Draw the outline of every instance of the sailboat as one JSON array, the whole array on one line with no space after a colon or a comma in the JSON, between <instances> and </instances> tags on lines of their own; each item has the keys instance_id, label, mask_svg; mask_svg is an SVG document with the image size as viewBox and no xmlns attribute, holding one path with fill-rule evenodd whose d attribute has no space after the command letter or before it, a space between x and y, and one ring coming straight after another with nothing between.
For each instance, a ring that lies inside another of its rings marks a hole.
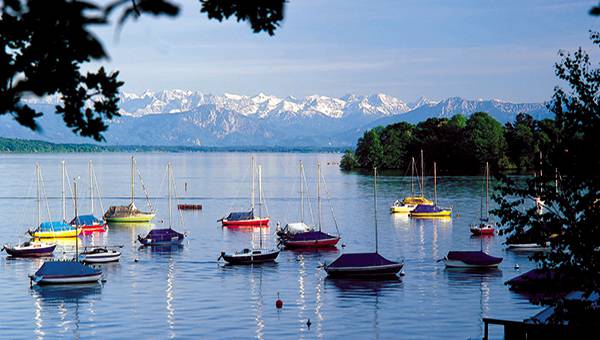
<instances>
[{"instance_id":1,"label":"sailboat","mask_svg":"<svg viewBox=\"0 0 600 340\"><path fill-rule=\"evenodd\" d=\"M300 207L300 221L287 223L283 229L279 229L279 223L278 223L276 232L277 236L281 239L295 235L293 234L308 232L315 229L307 225L304 221L304 215L305 207L304 209L305 196L304 191L306 184L303 162L301 160L299 164L300 194L300 201L299 199ZM312 217L312 209L309 203L309 209ZM313 224L314 222L314 216L313 218Z\"/></svg>"},{"instance_id":2,"label":"sailboat","mask_svg":"<svg viewBox=\"0 0 600 340\"><path fill-rule=\"evenodd\" d=\"M330 264L324 264L323 267L330 277L378 278L394 276L402 269L404 263L391 261L385 258L378 253L378 237L377 214L377 168L374 168L374 207L375 241L375 253L347 253L340 256Z\"/></svg>"},{"instance_id":3,"label":"sailboat","mask_svg":"<svg viewBox=\"0 0 600 340\"><path fill-rule=\"evenodd\" d=\"M494 223L490 221L489 210L489 165L487 161L486 163L485 182L486 194L485 198L486 214L484 218L483 211L483 199L480 209L480 218L479 223L471 225L470 230L472 234L477 235L494 235L495 230Z\"/></svg>"},{"instance_id":4,"label":"sailboat","mask_svg":"<svg viewBox=\"0 0 600 340\"><path fill-rule=\"evenodd\" d=\"M421 150L421 177L419 182L420 190L420 196L416 196L414 181L416 166L414 156L411 160L411 196L405 197L402 201L396 200L390 208L390 213L409 213L415 209L417 205L422 204L428 205L432 205L433 202L424 197L423 188L424 188L423 163L423 150Z\"/></svg>"},{"instance_id":5,"label":"sailboat","mask_svg":"<svg viewBox=\"0 0 600 340\"><path fill-rule=\"evenodd\" d=\"M320 163L317 163L317 194L318 216L318 230L311 229L306 231L293 233L284 229L284 233L279 235L282 243L286 248L310 248L331 247L335 247L340 240L339 231L337 236L332 235L322 232L321 225L322 216L321 209L321 168ZM303 176L303 166L301 162L301 180ZM303 220L303 203L302 201L301 217ZM303 221L300 222L304 225ZM337 227L337 221L336 223L336 229Z\"/></svg>"},{"instance_id":6,"label":"sailboat","mask_svg":"<svg viewBox=\"0 0 600 340\"><path fill-rule=\"evenodd\" d=\"M91 210L90 214L77 216L77 219L74 218L69 224L78 226L83 234L88 235L97 232L106 232L107 224L102 220L101 220L94 215L94 188L98 194L98 199L100 206L101 211L103 211L102 203L95 174L91 159L88 163L89 179L89 184L90 204Z\"/></svg>"},{"instance_id":7,"label":"sailboat","mask_svg":"<svg viewBox=\"0 0 600 340\"><path fill-rule=\"evenodd\" d=\"M262 234L259 231L260 243L258 250L254 248L250 249L247 248L234 253L230 253L222 252L217 260L223 259L230 264L256 264L275 261L280 251L277 249L267 249L263 248ZM259 188L259 192L262 192L262 168L259 164L258 168ZM261 204L259 204L259 215L261 212Z\"/></svg>"},{"instance_id":8,"label":"sailboat","mask_svg":"<svg viewBox=\"0 0 600 340\"><path fill-rule=\"evenodd\" d=\"M410 212L410 217L425 218L435 218L439 217L446 218L450 217L452 213L452 209L450 208L439 207L437 204L437 169L436 162L434 162L434 200L433 204L418 204L415 209Z\"/></svg>"},{"instance_id":9,"label":"sailboat","mask_svg":"<svg viewBox=\"0 0 600 340\"><path fill-rule=\"evenodd\" d=\"M63 284L90 283L99 281L102 277L102 270L91 267L80 262L79 257L78 237L75 237L75 257L73 260L55 261L45 261L41 267L33 274L30 275L30 283L39 285L48 284ZM74 184L74 194L75 216L77 216L77 182L75 179Z\"/></svg>"},{"instance_id":10,"label":"sailboat","mask_svg":"<svg viewBox=\"0 0 600 340\"><path fill-rule=\"evenodd\" d=\"M250 211L236 212L232 212L226 217L221 218L218 222L221 222L223 227L242 227L240 228L249 227L269 227L269 217L257 216L254 215L255 203L255 161L253 156L251 169L252 177L251 206ZM262 206L263 202L262 193L262 189L259 187L259 206ZM262 181L259 174L259 182Z\"/></svg>"},{"instance_id":11,"label":"sailboat","mask_svg":"<svg viewBox=\"0 0 600 340\"><path fill-rule=\"evenodd\" d=\"M70 238L75 237L79 234L77 228L66 223L64 220L60 221L51 221L41 222L41 198L43 187L43 180L40 167L38 163L36 163L37 193L38 226L34 229L27 232L35 239L62 238Z\"/></svg>"},{"instance_id":12,"label":"sailboat","mask_svg":"<svg viewBox=\"0 0 600 340\"><path fill-rule=\"evenodd\" d=\"M135 199L135 175L136 165L135 158L131 156L131 201L129 205L123 206L112 206L105 212L104 217L105 221L109 222L124 223L146 223L152 220L155 216L155 212L151 210L148 212L141 211L136 207L134 199Z\"/></svg>"},{"instance_id":13,"label":"sailboat","mask_svg":"<svg viewBox=\"0 0 600 340\"><path fill-rule=\"evenodd\" d=\"M138 241L144 246L170 246L179 245L183 242L185 235L172 229L173 224L172 211L172 197L175 192L175 186L171 163L169 162L167 166L168 188L169 220L169 228L153 229L145 236L138 235Z\"/></svg>"}]
</instances>

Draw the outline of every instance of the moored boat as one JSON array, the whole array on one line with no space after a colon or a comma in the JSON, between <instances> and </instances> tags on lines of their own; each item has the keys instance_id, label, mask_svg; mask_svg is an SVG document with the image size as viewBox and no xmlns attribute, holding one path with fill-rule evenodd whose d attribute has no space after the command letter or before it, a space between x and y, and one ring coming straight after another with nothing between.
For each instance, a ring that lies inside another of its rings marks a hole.
<instances>
[{"instance_id":1,"label":"moored boat","mask_svg":"<svg viewBox=\"0 0 600 340\"><path fill-rule=\"evenodd\" d=\"M411 212L420 204L428 205L432 205L433 202L424 197L423 188L424 190L424 179L423 172L424 174L423 163L423 150L421 150L421 175L419 181L420 192L420 196L417 196L416 194L414 181L416 169L415 161L414 156L411 160L411 196L405 197L402 201L398 200L395 201L390 208L391 213L407 214Z\"/></svg>"},{"instance_id":2,"label":"moored boat","mask_svg":"<svg viewBox=\"0 0 600 340\"><path fill-rule=\"evenodd\" d=\"M74 226L78 226L83 234L87 234L86 235L97 232L105 232L107 228L107 224L104 221L100 220L93 215L82 215L77 217L77 221L75 218L69 223Z\"/></svg>"},{"instance_id":3,"label":"moored boat","mask_svg":"<svg viewBox=\"0 0 600 340\"><path fill-rule=\"evenodd\" d=\"M452 208L440 207L437 204L437 171L436 162L433 163L434 169L434 200L432 204L418 204L415 209L410 212L409 216L416 218L450 218L452 214Z\"/></svg>"},{"instance_id":4,"label":"moored boat","mask_svg":"<svg viewBox=\"0 0 600 340\"><path fill-rule=\"evenodd\" d=\"M155 217L155 213L151 208L151 211L142 211L137 208L135 204L135 169L136 169L134 157L131 157L131 200L129 205L121 206L112 206L105 212L103 217L105 221L110 223L114 222L119 223L143 223L150 222Z\"/></svg>"},{"instance_id":5,"label":"moored boat","mask_svg":"<svg viewBox=\"0 0 600 340\"><path fill-rule=\"evenodd\" d=\"M2 250L6 250L7 254L13 257L43 257L52 256L53 253L56 247L56 243L49 243L33 240L35 241L28 241L12 246L7 244L3 246Z\"/></svg>"},{"instance_id":6,"label":"moored boat","mask_svg":"<svg viewBox=\"0 0 600 340\"><path fill-rule=\"evenodd\" d=\"M489 207L489 165L486 161L485 182L485 209L486 213L484 217L483 198L483 194L482 197L480 207L480 217L479 222L475 224L471 224L470 229L471 233L476 236L487 236L494 235L495 231L495 224L490 220Z\"/></svg>"},{"instance_id":7,"label":"moored boat","mask_svg":"<svg viewBox=\"0 0 600 340\"><path fill-rule=\"evenodd\" d=\"M29 230L28 233L34 238L40 239L59 238L72 238L78 236L78 229L75 227L62 221L53 221L49 222L42 222L37 228L33 230Z\"/></svg>"},{"instance_id":8,"label":"moored boat","mask_svg":"<svg viewBox=\"0 0 600 340\"><path fill-rule=\"evenodd\" d=\"M473 224L470 226L470 230L473 235L477 236L494 235L495 231L494 224L490 222L488 218L481 218L478 224Z\"/></svg>"},{"instance_id":9,"label":"moored boat","mask_svg":"<svg viewBox=\"0 0 600 340\"><path fill-rule=\"evenodd\" d=\"M234 265L239 265L256 264L275 261L280 251L276 249L244 249L241 251L233 253L229 253L221 252L221 256L218 259L222 258L228 263Z\"/></svg>"},{"instance_id":10,"label":"moored boat","mask_svg":"<svg viewBox=\"0 0 600 340\"><path fill-rule=\"evenodd\" d=\"M178 204L177 206L179 210L202 210L202 204Z\"/></svg>"},{"instance_id":11,"label":"moored boat","mask_svg":"<svg viewBox=\"0 0 600 340\"><path fill-rule=\"evenodd\" d=\"M375 236L375 253L347 253L340 256L330 264L323 264L323 268L331 278L343 277L360 278L384 278L396 275L403 267L404 263L391 261L385 258L378 253L377 201L377 169L374 167L374 214Z\"/></svg>"},{"instance_id":12,"label":"moored boat","mask_svg":"<svg viewBox=\"0 0 600 340\"><path fill-rule=\"evenodd\" d=\"M84 263L106 263L115 262L119 261L122 253L114 249L109 249L109 247L102 247L93 247L90 249L84 249L84 251L80 253L79 259Z\"/></svg>"},{"instance_id":13,"label":"moored boat","mask_svg":"<svg viewBox=\"0 0 600 340\"><path fill-rule=\"evenodd\" d=\"M504 258L491 256L486 253L482 251L450 251L444 258L445 263L446 267L459 268L493 268L498 267Z\"/></svg>"}]
</instances>

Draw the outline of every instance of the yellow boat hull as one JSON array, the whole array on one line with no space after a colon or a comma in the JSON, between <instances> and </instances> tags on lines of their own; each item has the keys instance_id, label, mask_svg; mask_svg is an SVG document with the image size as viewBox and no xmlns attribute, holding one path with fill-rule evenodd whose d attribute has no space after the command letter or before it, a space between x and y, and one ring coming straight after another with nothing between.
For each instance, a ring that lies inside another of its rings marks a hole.
<instances>
[{"instance_id":1,"label":"yellow boat hull","mask_svg":"<svg viewBox=\"0 0 600 340\"><path fill-rule=\"evenodd\" d=\"M414 212L410 214L411 217L426 218L439 218L437 217L446 218L451 217L452 212L450 211L440 211L442 212L430 213L414 213Z\"/></svg>"},{"instance_id":2,"label":"yellow boat hull","mask_svg":"<svg viewBox=\"0 0 600 340\"><path fill-rule=\"evenodd\" d=\"M391 208L390 206L390 211L392 214L395 213L400 213L407 214L414 210L415 206L392 206Z\"/></svg>"},{"instance_id":3,"label":"yellow boat hull","mask_svg":"<svg viewBox=\"0 0 600 340\"><path fill-rule=\"evenodd\" d=\"M78 230L72 229L74 230L58 231L37 231L30 234L34 238L44 239L53 238L73 238L77 236L80 230Z\"/></svg>"}]
</instances>

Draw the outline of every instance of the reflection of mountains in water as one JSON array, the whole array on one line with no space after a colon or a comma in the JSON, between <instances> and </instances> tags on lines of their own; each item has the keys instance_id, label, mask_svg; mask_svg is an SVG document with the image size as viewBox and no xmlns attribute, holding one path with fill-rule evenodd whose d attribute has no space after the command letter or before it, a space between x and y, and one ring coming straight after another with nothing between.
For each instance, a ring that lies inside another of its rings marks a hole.
<instances>
[{"instance_id":1,"label":"reflection of mountains in water","mask_svg":"<svg viewBox=\"0 0 600 340\"><path fill-rule=\"evenodd\" d=\"M102 285L99 283L91 283L89 284L84 284L44 286L35 285L32 289L32 295L36 298L38 298L45 302L52 303L76 303L84 301L95 296L99 296L102 290Z\"/></svg>"},{"instance_id":2,"label":"reflection of mountains in water","mask_svg":"<svg viewBox=\"0 0 600 340\"><path fill-rule=\"evenodd\" d=\"M360 296L367 295L369 296L373 294L379 295L388 291L394 291L403 287L403 283L400 277L395 278L377 279L347 279L326 277L325 282L326 286L331 286L336 288L342 293L352 293L352 295Z\"/></svg>"}]
</instances>

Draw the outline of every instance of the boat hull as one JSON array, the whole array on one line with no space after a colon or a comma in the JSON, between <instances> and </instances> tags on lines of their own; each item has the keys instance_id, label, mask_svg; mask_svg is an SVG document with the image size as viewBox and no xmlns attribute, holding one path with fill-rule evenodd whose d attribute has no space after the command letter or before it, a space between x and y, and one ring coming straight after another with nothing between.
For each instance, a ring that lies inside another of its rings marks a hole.
<instances>
[{"instance_id":1,"label":"boat hull","mask_svg":"<svg viewBox=\"0 0 600 340\"><path fill-rule=\"evenodd\" d=\"M81 261L85 263L103 263L118 262L120 259L121 255L120 251L116 253L106 254L84 254L82 257Z\"/></svg>"},{"instance_id":2,"label":"boat hull","mask_svg":"<svg viewBox=\"0 0 600 340\"><path fill-rule=\"evenodd\" d=\"M289 249L308 248L335 247L341 238L335 237L335 238L315 240L291 241L284 240L283 243L284 247Z\"/></svg>"},{"instance_id":3,"label":"boat hull","mask_svg":"<svg viewBox=\"0 0 600 340\"><path fill-rule=\"evenodd\" d=\"M419 213L411 212L410 215L411 217L422 218L444 218L451 217L452 213L451 211L440 211L442 212L428 213Z\"/></svg>"},{"instance_id":4,"label":"boat hull","mask_svg":"<svg viewBox=\"0 0 600 340\"><path fill-rule=\"evenodd\" d=\"M236 228L244 228L265 227L269 227L268 223L269 223L270 219L268 218L261 218L259 219L245 220L233 221L229 221L225 219L224 218L221 222L223 227Z\"/></svg>"},{"instance_id":5,"label":"boat hull","mask_svg":"<svg viewBox=\"0 0 600 340\"><path fill-rule=\"evenodd\" d=\"M526 251L546 251L550 249L550 247L544 246L542 246L536 243L525 243L521 244L509 244L507 245L507 249L512 250L519 251L517 250Z\"/></svg>"},{"instance_id":6,"label":"boat hull","mask_svg":"<svg viewBox=\"0 0 600 340\"><path fill-rule=\"evenodd\" d=\"M110 223L146 223L151 221L155 216L155 214L141 214L139 215L130 216L124 217L105 217L105 221L109 222Z\"/></svg>"},{"instance_id":7,"label":"boat hull","mask_svg":"<svg viewBox=\"0 0 600 340\"><path fill-rule=\"evenodd\" d=\"M222 256L225 261L229 264L236 265L244 265L257 264L275 261L279 254L279 250L274 252L270 252L265 254L247 254L239 255L237 254L233 255L223 254Z\"/></svg>"},{"instance_id":8,"label":"boat hull","mask_svg":"<svg viewBox=\"0 0 600 340\"><path fill-rule=\"evenodd\" d=\"M32 275L30 278L39 285L64 284L69 284L90 283L99 281L102 276L102 272L88 275L76 275L72 276L64 275L48 275L37 277L39 276Z\"/></svg>"},{"instance_id":9,"label":"boat hull","mask_svg":"<svg viewBox=\"0 0 600 340\"><path fill-rule=\"evenodd\" d=\"M144 238L138 237L139 242L144 246L151 246L149 247L156 246L170 246L181 245L183 241L183 239L172 240L166 241L152 241Z\"/></svg>"},{"instance_id":10,"label":"boat hull","mask_svg":"<svg viewBox=\"0 0 600 340\"><path fill-rule=\"evenodd\" d=\"M451 268L496 268L501 264L499 263L491 264L487 265L475 264L471 264L458 260L446 260L446 267Z\"/></svg>"},{"instance_id":11,"label":"boat hull","mask_svg":"<svg viewBox=\"0 0 600 340\"><path fill-rule=\"evenodd\" d=\"M495 232L494 228L487 228L471 227L470 230L473 235L479 236L483 235L486 236L491 236L495 234Z\"/></svg>"},{"instance_id":12,"label":"boat hull","mask_svg":"<svg viewBox=\"0 0 600 340\"><path fill-rule=\"evenodd\" d=\"M389 277L396 276L399 271L403 268L403 263L396 263L393 264L373 266L351 267L337 268L333 268L326 266L324 268L328 275L333 278L368 278Z\"/></svg>"},{"instance_id":13,"label":"boat hull","mask_svg":"<svg viewBox=\"0 0 600 340\"><path fill-rule=\"evenodd\" d=\"M17 249L5 246L4 249L10 256L15 257L45 257L52 256L53 252L57 245L50 245L52 246L45 247L26 249Z\"/></svg>"},{"instance_id":14,"label":"boat hull","mask_svg":"<svg viewBox=\"0 0 600 340\"><path fill-rule=\"evenodd\" d=\"M80 230L72 229L74 230L58 231L34 231L29 234L34 238L44 239L59 238L73 238L77 236L79 231Z\"/></svg>"},{"instance_id":15,"label":"boat hull","mask_svg":"<svg viewBox=\"0 0 600 340\"><path fill-rule=\"evenodd\" d=\"M391 207L390 208L390 213L396 213L407 214L414 210L415 206L393 206Z\"/></svg>"}]
</instances>

